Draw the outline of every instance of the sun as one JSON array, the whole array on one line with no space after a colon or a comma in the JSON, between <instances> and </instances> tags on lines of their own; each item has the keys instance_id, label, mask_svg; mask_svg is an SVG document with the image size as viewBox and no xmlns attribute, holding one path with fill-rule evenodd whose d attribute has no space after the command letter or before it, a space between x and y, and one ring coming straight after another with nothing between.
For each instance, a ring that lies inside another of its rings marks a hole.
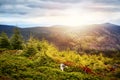
<instances>
[{"instance_id":1,"label":"sun","mask_svg":"<svg viewBox=\"0 0 120 80\"><path fill-rule=\"evenodd\" d=\"M73 8L65 10L64 11L65 15L57 17L56 19L55 17L55 23L58 23L62 25L73 26L80 26L84 25L93 24L99 22L101 18L99 17L102 16L100 13L87 11L83 9L71 9Z\"/></svg>"},{"instance_id":2,"label":"sun","mask_svg":"<svg viewBox=\"0 0 120 80\"><path fill-rule=\"evenodd\" d=\"M38 18L40 17L33 19L28 19L31 20L33 22L39 23L40 21L40 23L52 26L55 25L61 25L73 27L81 27L81 28L85 25L96 24L105 20L107 20L103 18L102 20L102 16L106 16L103 14L98 12L88 11L84 9L80 8L82 9L72 8L68 8L70 9L66 9L61 12L63 12L62 15L57 15L58 14L56 12L53 13L56 13L56 15L55 16L45 16Z\"/></svg>"},{"instance_id":3,"label":"sun","mask_svg":"<svg viewBox=\"0 0 120 80\"><path fill-rule=\"evenodd\" d=\"M69 9L65 10L65 16L61 17L60 21L61 23L61 24L69 26L79 26L91 24L96 23L98 20L99 22L100 16L100 14L91 12L90 11L86 11L83 9L78 9L80 10L76 9Z\"/></svg>"}]
</instances>

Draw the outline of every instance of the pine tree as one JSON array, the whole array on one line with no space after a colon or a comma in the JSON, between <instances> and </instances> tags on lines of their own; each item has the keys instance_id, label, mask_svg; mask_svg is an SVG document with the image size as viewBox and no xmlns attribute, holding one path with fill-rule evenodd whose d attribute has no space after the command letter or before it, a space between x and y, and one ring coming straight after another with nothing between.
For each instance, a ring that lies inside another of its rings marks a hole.
<instances>
[{"instance_id":1,"label":"pine tree","mask_svg":"<svg viewBox=\"0 0 120 80\"><path fill-rule=\"evenodd\" d=\"M10 42L13 50L14 49L18 49L18 50L23 48L23 40L22 35L21 35L19 30L17 29L19 28L15 28L14 31L14 32L12 36Z\"/></svg>"},{"instance_id":2,"label":"pine tree","mask_svg":"<svg viewBox=\"0 0 120 80\"><path fill-rule=\"evenodd\" d=\"M0 36L0 48L4 48L9 49L10 47L10 43L8 37L6 33L2 32Z\"/></svg>"},{"instance_id":3,"label":"pine tree","mask_svg":"<svg viewBox=\"0 0 120 80\"><path fill-rule=\"evenodd\" d=\"M25 56L30 57L28 56L33 56L37 53L38 49L37 51L37 45L38 43L36 39L34 39L31 35L30 38L27 43L25 48L24 49Z\"/></svg>"}]
</instances>

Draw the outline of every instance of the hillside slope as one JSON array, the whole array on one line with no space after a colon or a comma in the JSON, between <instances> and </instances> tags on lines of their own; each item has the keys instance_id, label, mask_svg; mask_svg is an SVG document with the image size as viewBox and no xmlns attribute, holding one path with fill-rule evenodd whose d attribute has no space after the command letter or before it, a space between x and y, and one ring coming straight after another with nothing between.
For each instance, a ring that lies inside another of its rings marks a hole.
<instances>
[{"instance_id":1,"label":"hillside slope","mask_svg":"<svg viewBox=\"0 0 120 80\"><path fill-rule=\"evenodd\" d=\"M76 27L59 26L44 27L40 27L26 28L20 28L21 32L25 39L28 39L30 35L31 34L35 36L36 38L41 39L45 39L54 44L61 50L64 50L69 47L70 49L74 49L79 51L78 52L82 50L103 50L101 51L109 50L113 51L118 50L120 50L120 26L109 23L105 23L103 24L97 24L85 26L82 27L84 28L78 27L80 26ZM3 31L4 31L8 34L10 35L12 31L13 28L10 29L5 26L3 30L0 24L0 32Z\"/></svg>"},{"instance_id":2,"label":"hillside slope","mask_svg":"<svg viewBox=\"0 0 120 80\"><path fill-rule=\"evenodd\" d=\"M33 38L26 42L25 47L23 50L1 50L0 55L0 64L3 64L1 65L0 66L0 80L41 80L82 80L119 80L120 78L120 61L118 56L109 58L110 57L106 57L101 54L97 55L81 54L83 55L78 54L74 51L68 50L64 51L60 51L56 49L57 48L53 46L55 45L49 44L46 40L40 41L33 39ZM64 71L61 71L60 66L61 63L65 64L67 67L64 68ZM116 64L116 68L112 70L111 71L113 64Z\"/></svg>"}]
</instances>

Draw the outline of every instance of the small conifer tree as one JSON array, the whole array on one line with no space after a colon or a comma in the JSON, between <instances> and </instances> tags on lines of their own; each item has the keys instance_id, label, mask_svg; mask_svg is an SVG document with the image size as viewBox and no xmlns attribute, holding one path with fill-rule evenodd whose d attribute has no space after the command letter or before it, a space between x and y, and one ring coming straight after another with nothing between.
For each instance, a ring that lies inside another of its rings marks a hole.
<instances>
[{"instance_id":1,"label":"small conifer tree","mask_svg":"<svg viewBox=\"0 0 120 80\"><path fill-rule=\"evenodd\" d=\"M10 47L10 43L8 37L6 33L2 32L0 36L0 48L4 48L9 49Z\"/></svg>"},{"instance_id":2,"label":"small conifer tree","mask_svg":"<svg viewBox=\"0 0 120 80\"><path fill-rule=\"evenodd\" d=\"M23 40L22 35L21 35L19 30L17 29L19 28L15 28L14 31L13 35L12 36L10 41L12 48L13 49L17 49L18 50L23 48Z\"/></svg>"},{"instance_id":3,"label":"small conifer tree","mask_svg":"<svg viewBox=\"0 0 120 80\"><path fill-rule=\"evenodd\" d=\"M29 57L30 56L34 56L37 52L38 51L37 48L36 44L37 44L36 40L32 37L31 36L27 43L24 50L25 56Z\"/></svg>"}]
</instances>

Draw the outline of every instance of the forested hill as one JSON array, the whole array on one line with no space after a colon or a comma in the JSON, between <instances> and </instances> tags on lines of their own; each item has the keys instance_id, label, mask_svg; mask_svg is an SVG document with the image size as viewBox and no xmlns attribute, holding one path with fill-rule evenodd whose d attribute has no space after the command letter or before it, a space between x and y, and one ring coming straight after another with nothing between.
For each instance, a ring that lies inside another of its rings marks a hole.
<instances>
[{"instance_id":1,"label":"forested hill","mask_svg":"<svg viewBox=\"0 0 120 80\"><path fill-rule=\"evenodd\" d=\"M99 41L105 40L107 41L110 35L111 40L113 37L117 38L118 32L111 34L113 32L108 32L111 31L105 28L108 26L101 26L101 28L96 25L93 25L91 29L85 28L81 30L81 29L62 27L44 27L38 28L40 27L34 28L23 28L25 29L20 28L12 27L15 28L12 35L8 38L9 37L5 34L8 33L9 35L9 32L4 33L3 31L0 35L0 80L52 80L103 80L120 80L120 51L114 52L116 53L110 56L98 51L96 47L95 49L99 52L92 52L88 45L89 42L89 44L96 41L99 37L102 37L107 36L107 39L100 39ZM21 34L19 30L21 30L22 34L24 34L23 36L26 38L25 34L34 34L34 36L30 36L28 40L25 41ZM44 37L46 39L40 40L35 38L35 37L40 38ZM57 45L59 49L54 45L48 42L48 41L52 42ZM89 52L84 52L87 48L91 51ZM103 43L98 42L95 44L99 44L104 45ZM66 50L59 50L60 48L64 48ZM103 49L107 51L106 47ZM68 45L69 42L72 45ZM75 50L70 50L69 48L73 49ZM100 33L102 31L105 33ZM116 44L118 44L119 45L120 44L116 42ZM106 24L104 25L108 25L110 24ZM116 31L119 29L115 29ZM38 37L41 36L43 37ZM58 44L59 41L59 46ZM93 45L94 46L95 42ZM62 67L60 66L63 65ZM63 68L64 65L64 70Z\"/></svg>"},{"instance_id":2,"label":"forested hill","mask_svg":"<svg viewBox=\"0 0 120 80\"><path fill-rule=\"evenodd\" d=\"M5 32L9 35L7 36L11 36L12 32L13 34L13 29L16 27L12 25L0 25L0 32L4 31Z\"/></svg>"},{"instance_id":3,"label":"forested hill","mask_svg":"<svg viewBox=\"0 0 120 80\"><path fill-rule=\"evenodd\" d=\"M60 49L62 50L68 48L78 50L78 52L82 50L103 50L101 51L108 50L120 50L120 26L113 24L109 23L106 23L102 24L97 24L85 26L82 27L84 28L79 27L75 27L59 26L44 27L40 27L24 28L19 28L21 32L25 39L28 39L30 35L31 34L35 36L35 37L39 39L43 39L43 38L54 44ZM4 25L0 25L0 32L4 31L5 32L10 36L12 34L13 30L14 27L15 29L15 26Z\"/></svg>"}]
</instances>

